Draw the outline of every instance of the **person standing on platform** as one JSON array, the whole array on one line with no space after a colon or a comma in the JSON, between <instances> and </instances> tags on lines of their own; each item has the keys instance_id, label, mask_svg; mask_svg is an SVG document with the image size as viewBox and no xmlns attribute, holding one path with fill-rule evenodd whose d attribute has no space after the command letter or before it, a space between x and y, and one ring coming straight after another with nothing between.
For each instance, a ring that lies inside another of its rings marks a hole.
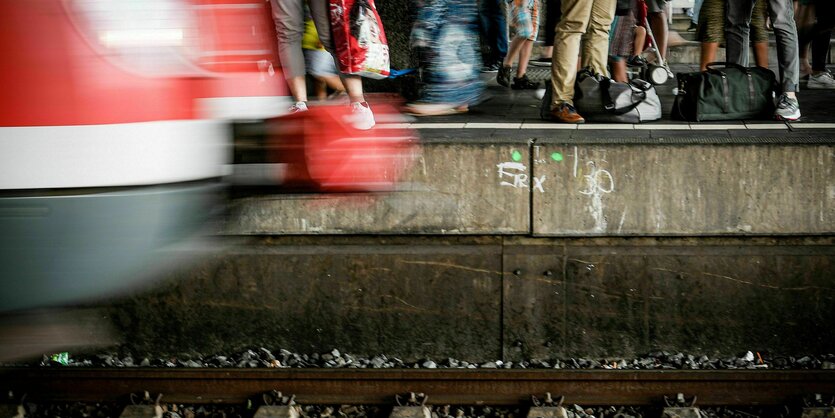
<instances>
[{"instance_id":1,"label":"person standing on platform","mask_svg":"<svg viewBox=\"0 0 835 418\"><path fill-rule=\"evenodd\" d=\"M705 71L708 64L715 61L719 45L725 43L725 33L726 11L728 0L704 0L701 8L697 33L697 39L700 43L700 71ZM768 69L768 49L769 33L767 29L767 9L765 1L759 1L755 4L750 23L750 40L754 50L755 65Z\"/></svg>"},{"instance_id":2,"label":"person standing on platform","mask_svg":"<svg viewBox=\"0 0 835 418\"><path fill-rule=\"evenodd\" d=\"M609 42L609 31L615 14L616 0L562 0L562 17L557 26L554 45L551 82L553 90L551 108L551 116L554 121L565 123L584 123L584 118L578 114L573 104L574 88L577 72L577 57L581 56L581 67L590 68L595 74L607 74L607 62Z\"/></svg>"},{"instance_id":3,"label":"person standing on platform","mask_svg":"<svg viewBox=\"0 0 835 418\"><path fill-rule=\"evenodd\" d=\"M508 0L512 25L515 32L509 47L508 52L497 75L498 84L515 89L535 89L539 88L539 83L531 81L526 74L534 42L538 36L540 0ZM519 56L515 75L511 86L512 63Z\"/></svg>"},{"instance_id":4,"label":"person standing on platform","mask_svg":"<svg viewBox=\"0 0 835 418\"><path fill-rule=\"evenodd\" d=\"M507 24L503 0L479 0L479 24L483 41L486 46L486 50L482 54L484 65L482 72L497 72L507 54L508 46Z\"/></svg>"},{"instance_id":5,"label":"person standing on platform","mask_svg":"<svg viewBox=\"0 0 835 418\"><path fill-rule=\"evenodd\" d=\"M835 0L812 0L810 6L814 8L815 24L805 30L800 29L799 40L801 45L800 50L804 51L811 44L812 63L807 84L807 89L835 89L835 80L826 67L826 61L829 51L832 32L835 27Z\"/></svg>"},{"instance_id":6,"label":"person standing on platform","mask_svg":"<svg viewBox=\"0 0 835 418\"><path fill-rule=\"evenodd\" d=\"M667 7L668 0L647 0L648 14L648 19L652 33L655 39L656 46L663 60L666 62L669 32L668 22Z\"/></svg>"},{"instance_id":7,"label":"person standing on platform","mask_svg":"<svg viewBox=\"0 0 835 418\"><path fill-rule=\"evenodd\" d=\"M774 117L779 120L793 121L799 119L801 115L796 94L799 87L799 53L798 38L794 15L793 4L791 0L757 0L766 1L777 42L779 77L783 93L778 98ZM727 61L748 67L748 60L749 28L755 0L729 0L728 4L726 34L726 51Z\"/></svg>"}]
</instances>

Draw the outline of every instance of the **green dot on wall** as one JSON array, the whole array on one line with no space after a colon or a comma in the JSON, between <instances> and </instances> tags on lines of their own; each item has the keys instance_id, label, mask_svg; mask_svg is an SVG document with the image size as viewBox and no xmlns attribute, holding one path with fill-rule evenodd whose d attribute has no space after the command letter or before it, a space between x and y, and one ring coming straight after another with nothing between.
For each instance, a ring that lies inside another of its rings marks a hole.
<instances>
[{"instance_id":1,"label":"green dot on wall","mask_svg":"<svg viewBox=\"0 0 835 418\"><path fill-rule=\"evenodd\" d=\"M558 162L563 161L563 156L562 154L558 152L555 152L551 154L552 161L553 160Z\"/></svg>"},{"instance_id":2,"label":"green dot on wall","mask_svg":"<svg viewBox=\"0 0 835 418\"><path fill-rule=\"evenodd\" d=\"M522 155L519 151L515 150L512 153L512 157L513 161L517 162L521 161L522 157Z\"/></svg>"}]
</instances>

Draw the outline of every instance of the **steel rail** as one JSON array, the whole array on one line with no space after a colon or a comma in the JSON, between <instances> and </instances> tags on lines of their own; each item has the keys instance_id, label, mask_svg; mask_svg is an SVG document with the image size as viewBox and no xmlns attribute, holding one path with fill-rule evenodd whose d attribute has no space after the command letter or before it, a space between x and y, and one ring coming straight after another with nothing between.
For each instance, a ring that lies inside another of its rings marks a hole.
<instances>
[{"instance_id":1,"label":"steel rail","mask_svg":"<svg viewBox=\"0 0 835 418\"><path fill-rule=\"evenodd\" d=\"M418 392L428 394L429 404L472 404L506 405L526 403L532 395L552 394L565 396L566 402L584 405L657 405L665 396L680 393L698 396L699 405L777 405L799 400L802 396L816 393L835 394L835 371L769 371L755 370L691 371L669 370L614 371L592 370L470 370L452 369L436 370L414 369L139 369L51 368L0 368L0 390L11 390L34 401L110 401L124 399L128 394L148 391L152 394L162 393L166 402L189 403L241 403L272 390L294 395L300 404L391 404L395 394Z\"/></svg>"}]
</instances>

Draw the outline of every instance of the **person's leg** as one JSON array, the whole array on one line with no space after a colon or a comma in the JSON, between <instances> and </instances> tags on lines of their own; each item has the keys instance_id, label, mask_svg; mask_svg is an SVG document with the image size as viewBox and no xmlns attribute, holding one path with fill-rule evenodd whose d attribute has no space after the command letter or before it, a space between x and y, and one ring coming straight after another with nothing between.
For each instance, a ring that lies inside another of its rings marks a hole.
<instances>
[{"instance_id":1,"label":"person's leg","mask_svg":"<svg viewBox=\"0 0 835 418\"><path fill-rule=\"evenodd\" d=\"M313 76L317 80L325 84L323 85L332 89L337 92L345 93L345 88L340 79L332 58L328 52L321 50L304 50L306 69L308 74ZM317 90L317 97L322 98Z\"/></svg>"},{"instance_id":2,"label":"person's leg","mask_svg":"<svg viewBox=\"0 0 835 418\"><path fill-rule=\"evenodd\" d=\"M320 76L319 78L324 81L329 88L337 92L345 93L345 88L342 82L341 78L335 75L330 76Z\"/></svg>"},{"instance_id":3,"label":"person's leg","mask_svg":"<svg viewBox=\"0 0 835 418\"><path fill-rule=\"evenodd\" d=\"M646 39L647 33L646 29L642 26L634 26L634 32L633 51L632 56L638 56L643 53L644 47L646 43Z\"/></svg>"},{"instance_id":4,"label":"person's leg","mask_svg":"<svg viewBox=\"0 0 835 418\"><path fill-rule=\"evenodd\" d=\"M799 41L799 48L800 72L802 76L809 76L812 72L809 56L809 48L815 36L815 10L816 8L814 4L806 4L806 2L795 1L795 20Z\"/></svg>"},{"instance_id":5,"label":"person's leg","mask_svg":"<svg viewBox=\"0 0 835 418\"><path fill-rule=\"evenodd\" d=\"M587 30L585 36L581 58L583 68L590 68L597 74L607 74L607 61L609 46L609 32L611 28L616 6L616 0L592 0L591 15Z\"/></svg>"},{"instance_id":6,"label":"person's leg","mask_svg":"<svg viewBox=\"0 0 835 418\"><path fill-rule=\"evenodd\" d=\"M815 32L812 39L812 69L815 73L826 72L826 59L829 52L831 34L835 28L835 3L831 0L820 0L815 2L815 11L816 19Z\"/></svg>"},{"instance_id":7,"label":"person's leg","mask_svg":"<svg viewBox=\"0 0 835 418\"><path fill-rule=\"evenodd\" d=\"M829 53L832 30L823 31L814 37L811 43L812 61L811 65L813 73L818 73L826 71L826 61L828 53Z\"/></svg>"},{"instance_id":8,"label":"person's leg","mask_svg":"<svg viewBox=\"0 0 835 418\"><path fill-rule=\"evenodd\" d=\"M507 54L508 50L508 40L505 14L501 4L502 0L481 0L480 5L479 22L487 49L484 59L486 65L497 64L501 63Z\"/></svg>"},{"instance_id":9,"label":"person's leg","mask_svg":"<svg viewBox=\"0 0 835 418\"><path fill-rule=\"evenodd\" d=\"M797 31L793 13L794 9L791 0L768 0L769 15L772 21L777 43L778 64L780 81L782 88L782 93L778 100L774 115L776 119L793 121L799 119L801 115L796 94L799 87L799 57Z\"/></svg>"},{"instance_id":10,"label":"person's leg","mask_svg":"<svg viewBox=\"0 0 835 418\"><path fill-rule=\"evenodd\" d=\"M512 67L514 61L526 43L527 39L519 37L514 37L511 41L508 50L507 54L502 62L502 67Z\"/></svg>"},{"instance_id":11,"label":"person's leg","mask_svg":"<svg viewBox=\"0 0 835 418\"><path fill-rule=\"evenodd\" d=\"M527 40L524 38L516 36L511 41L507 54L501 64L496 77L498 83L506 88L510 86L511 73L513 61L520 52Z\"/></svg>"},{"instance_id":12,"label":"person's leg","mask_svg":"<svg viewBox=\"0 0 835 418\"><path fill-rule=\"evenodd\" d=\"M666 61L667 51L668 29L668 23L665 0L647 0L648 10L648 18L652 32L656 42L658 50L662 58Z\"/></svg>"},{"instance_id":13,"label":"person's leg","mask_svg":"<svg viewBox=\"0 0 835 418\"><path fill-rule=\"evenodd\" d=\"M552 75L551 82L553 90L551 107L553 112L561 111L564 104L573 105L574 87L577 71L577 58L580 54L580 42L588 26L591 16L592 1L586 0L562 0L562 17L557 26L556 30L551 71ZM570 112L566 112L565 118L559 120L567 122L583 122L582 118L570 118Z\"/></svg>"},{"instance_id":14,"label":"person's leg","mask_svg":"<svg viewBox=\"0 0 835 418\"><path fill-rule=\"evenodd\" d=\"M703 4L704 0L695 0L693 9L693 13L691 19L691 23L696 24L698 25L701 8Z\"/></svg>"},{"instance_id":15,"label":"person's leg","mask_svg":"<svg viewBox=\"0 0 835 418\"><path fill-rule=\"evenodd\" d=\"M531 55L534 43L535 42L529 39L525 39L519 52L519 57L518 64L516 72L516 77L519 78L523 77L526 73L526 72Z\"/></svg>"},{"instance_id":16,"label":"person's leg","mask_svg":"<svg viewBox=\"0 0 835 418\"><path fill-rule=\"evenodd\" d=\"M705 71L708 64L715 61L717 50L718 52L719 42L700 42L700 71Z\"/></svg>"},{"instance_id":17,"label":"person's leg","mask_svg":"<svg viewBox=\"0 0 835 418\"><path fill-rule=\"evenodd\" d=\"M545 8L546 12L546 17L544 46L542 50L542 58L545 58L549 63L553 52L554 39L555 37L557 23L559 22L561 14L561 4L560 0L546 0L547 7Z\"/></svg>"},{"instance_id":18,"label":"person's leg","mask_svg":"<svg viewBox=\"0 0 835 418\"><path fill-rule=\"evenodd\" d=\"M509 44L508 25L507 27L506 10L505 3L501 0L494 0L496 13L495 11L494 25L496 29L496 39L495 43L497 54L497 62L502 61L508 52Z\"/></svg>"},{"instance_id":19,"label":"person's leg","mask_svg":"<svg viewBox=\"0 0 835 418\"><path fill-rule=\"evenodd\" d=\"M769 68L769 62L768 58L769 52L769 45L767 41L765 42L752 42L754 57L754 62L756 66L764 68Z\"/></svg>"},{"instance_id":20,"label":"person's leg","mask_svg":"<svg viewBox=\"0 0 835 418\"><path fill-rule=\"evenodd\" d=\"M305 74L305 62L301 44L304 31L304 19L303 2L298 0L271 0L272 17L275 25L279 57L291 93L297 102L307 102L307 97Z\"/></svg>"},{"instance_id":21,"label":"person's leg","mask_svg":"<svg viewBox=\"0 0 835 418\"><path fill-rule=\"evenodd\" d=\"M724 40L725 24L726 0L704 0L700 10L699 21L699 27L697 33L697 39L700 43L700 71L705 71L708 64L716 60L716 56L719 46Z\"/></svg>"},{"instance_id":22,"label":"person's leg","mask_svg":"<svg viewBox=\"0 0 835 418\"><path fill-rule=\"evenodd\" d=\"M835 26L835 6L831 0L817 1L815 5L816 15L817 21L813 32L811 35L811 48L812 60L811 71L807 86L810 89L835 89L835 79L827 70L826 65L826 61L830 46L830 40L832 33L833 26Z\"/></svg>"},{"instance_id":23,"label":"person's leg","mask_svg":"<svg viewBox=\"0 0 835 418\"><path fill-rule=\"evenodd\" d=\"M497 75L497 82L503 86L508 87L510 83L511 73L511 68L514 61L519 56L520 60L517 66L517 75L521 70L521 75L526 72L527 61L530 56L530 51L527 51L527 58L525 61L525 68L521 68L521 56L524 50L528 48L527 44L528 38L532 32L531 25L531 12L529 7L528 7L530 0L514 0L509 4L511 21L515 33L509 47L508 52Z\"/></svg>"},{"instance_id":24,"label":"person's leg","mask_svg":"<svg viewBox=\"0 0 835 418\"><path fill-rule=\"evenodd\" d=\"M365 101L363 91L362 80L360 76L344 74L340 70L339 74L351 102L351 106L354 118L353 121L354 128L365 130L369 129L375 125L375 120L369 106ZM339 66L331 33L330 21L328 11L328 4L327 0L309 0L308 5L321 42L324 47L331 55L338 70Z\"/></svg>"},{"instance_id":25,"label":"person's leg","mask_svg":"<svg viewBox=\"0 0 835 418\"><path fill-rule=\"evenodd\" d=\"M753 0L730 0L726 2L726 28L725 32L726 44L726 61L744 66L748 66L749 35L750 22L753 8Z\"/></svg>"},{"instance_id":26,"label":"person's leg","mask_svg":"<svg viewBox=\"0 0 835 418\"><path fill-rule=\"evenodd\" d=\"M325 100L327 97L327 85L325 81L317 77L313 77L312 83L313 85L313 89L315 100Z\"/></svg>"},{"instance_id":27,"label":"person's leg","mask_svg":"<svg viewBox=\"0 0 835 418\"><path fill-rule=\"evenodd\" d=\"M327 51L331 54L338 69L338 60L335 54L335 49L331 35L331 30L329 17L327 9L328 5L327 0L310 0L308 4L322 44ZM363 92L361 76L344 74L340 72L340 77L352 102L365 102Z\"/></svg>"},{"instance_id":28,"label":"person's leg","mask_svg":"<svg viewBox=\"0 0 835 418\"><path fill-rule=\"evenodd\" d=\"M541 5L545 14L545 25L543 46L540 52L540 57L531 61L531 65L542 66L550 66L551 62L551 57L553 53L553 48L556 26L560 18L561 14L560 8L561 4L560 0L542 0Z\"/></svg>"},{"instance_id":29,"label":"person's leg","mask_svg":"<svg viewBox=\"0 0 835 418\"><path fill-rule=\"evenodd\" d=\"M792 93L798 91L799 77L799 61L798 40L796 26L793 14L793 6L791 0L769 0L768 7L777 43L778 63L780 78L784 93Z\"/></svg>"},{"instance_id":30,"label":"person's leg","mask_svg":"<svg viewBox=\"0 0 835 418\"><path fill-rule=\"evenodd\" d=\"M750 40L754 53L754 61L755 65L764 68L768 68L769 64L768 60L769 44L768 46L769 34L767 27L767 21L768 13L766 0L758 0L755 4L752 13L750 28Z\"/></svg>"},{"instance_id":31,"label":"person's leg","mask_svg":"<svg viewBox=\"0 0 835 418\"><path fill-rule=\"evenodd\" d=\"M627 69L626 60L622 57L611 57L610 62L611 67L612 79L618 82L628 82Z\"/></svg>"},{"instance_id":32,"label":"person's leg","mask_svg":"<svg viewBox=\"0 0 835 418\"><path fill-rule=\"evenodd\" d=\"M516 75L517 79L525 76L532 51L533 45L537 37L539 26L539 8L540 4L539 0L526 0L525 17L525 21L519 23L523 23L525 27L524 35L526 39L519 51L519 57Z\"/></svg>"}]
</instances>

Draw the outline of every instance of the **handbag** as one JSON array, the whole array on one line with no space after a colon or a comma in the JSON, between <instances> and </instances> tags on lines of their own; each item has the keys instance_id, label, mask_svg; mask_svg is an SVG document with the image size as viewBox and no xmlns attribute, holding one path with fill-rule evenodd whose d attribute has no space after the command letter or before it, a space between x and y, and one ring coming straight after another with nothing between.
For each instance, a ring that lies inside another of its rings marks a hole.
<instances>
[{"instance_id":1,"label":"handbag","mask_svg":"<svg viewBox=\"0 0 835 418\"><path fill-rule=\"evenodd\" d=\"M638 123L659 120L662 114L661 102L653 85L643 80L634 79L626 83L617 82L601 75L597 75L588 70L583 70L578 74L575 86L574 104L578 112L588 121L614 123ZM546 82L546 91L540 109L541 119L550 120L550 107L552 99L552 83Z\"/></svg>"},{"instance_id":2,"label":"handbag","mask_svg":"<svg viewBox=\"0 0 835 418\"><path fill-rule=\"evenodd\" d=\"M381 19L377 11L373 0L329 0L329 14L336 54L340 72L375 79L387 78L390 73L390 65L389 50Z\"/></svg>"},{"instance_id":3,"label":"handbag","mask_svg":"<svg viewBox=\"0 0 835 418\"><path fill-rule=\"evenodd\" d=\"M707 70L702 72L684 73L677 73L678 89L671 116L680 120L693 121L731 120L762 118L769 118L774 110L774 99L777 89L777 82L773 71L759 67L744 67L733 63L723 62L715 62L707 65Z\"/></svg>"}]
</instances>

